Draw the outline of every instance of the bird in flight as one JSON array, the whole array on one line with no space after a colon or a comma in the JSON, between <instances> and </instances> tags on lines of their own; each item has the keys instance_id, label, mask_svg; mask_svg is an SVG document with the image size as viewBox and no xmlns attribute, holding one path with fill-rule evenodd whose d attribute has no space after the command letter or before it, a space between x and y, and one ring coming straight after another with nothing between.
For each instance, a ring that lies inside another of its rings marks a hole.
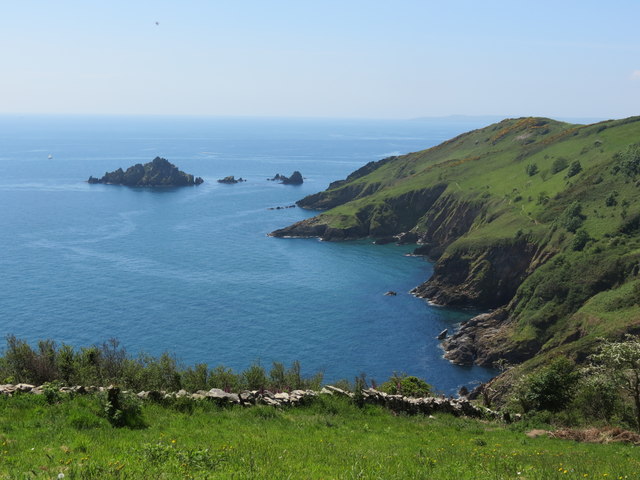
<instances>
[{"instance_id":1,"label":"bird in flight","mask_svg":"<svg viewBox=\"0 0 640 480\"><path fill-rule=\"evenodd\" d=\"M155 23L156 26L159 26L159 22L157 20Z\"/></svg>"}]
</instances>

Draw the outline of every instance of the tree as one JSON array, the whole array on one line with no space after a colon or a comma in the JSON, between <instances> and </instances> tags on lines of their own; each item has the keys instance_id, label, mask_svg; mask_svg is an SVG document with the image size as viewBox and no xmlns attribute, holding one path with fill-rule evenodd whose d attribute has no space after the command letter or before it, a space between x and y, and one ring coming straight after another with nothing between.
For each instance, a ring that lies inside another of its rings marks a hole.
<instances>
[{"instance_id":1,"label":"tree","mask_svg":"<svg viewBox=\"0 0 640 480\"><path fill-rule=\"evenodd\" d=\"M626 341L620 342L606 342L600 346L599 352L591 357L594 367L600 369L613 380L615 385L631 397L634 403L636 418L637 428L640 433L640 340L637 336L627 335Z\"/></svg>"},{"instance_id":2,"label":"tree","mask_svg":"<svg viewBox=\"0 0 640 480\"><path fill-rule=\"evenodd\" d=\"M618 162L613 168L612 171L615 175L620 171L629 178L634 179L640 174L640 144L632 144L625 151L619 152L612 157Z\"/></svg>"}]
</instances>

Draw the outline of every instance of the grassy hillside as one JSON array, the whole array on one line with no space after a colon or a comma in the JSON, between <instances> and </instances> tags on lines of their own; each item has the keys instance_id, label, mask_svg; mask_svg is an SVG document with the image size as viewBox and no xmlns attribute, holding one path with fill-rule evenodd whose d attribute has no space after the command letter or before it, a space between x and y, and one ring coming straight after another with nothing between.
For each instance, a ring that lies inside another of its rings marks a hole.
<instances>
[{"instance_id":1,"label":"grassy hillside","mask_svg":"<svg viewBox=\"0 0 640 480\"><path fill-rule=\"evenodd\" d=\"M436 260L433 277L413 291L443 305L473 306L496 310L468 324L444 344L449 358L457 363L493 364L500 359L519 364L539 354L546 358L562 354L581 362L591 352L598 337L621 338L625 332L640 332L640 241L640 116L623 120L602 122L594 125L574 125L543 118L510 119L457 137L433 148L371 164L345 181L333 183L328 190L299 201L304 208L332 208L311 219L274 232L273 236L318 236L328 240L398 235L421 244L417 251Z\"/></svg>"},{"instance_id":2,"label":"grassy hillside","mask_svg":"<svg viewBox=\"0 0 640 480\"><path fill-rule=\"evenodd\" d=\"M325 479L473 479L638 478L640 467L635 447L624 444L594 445L542 437L530 438L524 435L525 424L506 429L504 425L442 415L431 417L396 416L378 407L359 408L344 398L324 397L305 407L281 410L272 407L220 408L209 402L161 404L146 403L142 409L143 426L137 429L113 428L103 417L101 404L95 397L85 396L63 398L49 405L43 396L0 397L0 479L34 478L97 479L218 479Z\"/></svg>"}]
</instances>

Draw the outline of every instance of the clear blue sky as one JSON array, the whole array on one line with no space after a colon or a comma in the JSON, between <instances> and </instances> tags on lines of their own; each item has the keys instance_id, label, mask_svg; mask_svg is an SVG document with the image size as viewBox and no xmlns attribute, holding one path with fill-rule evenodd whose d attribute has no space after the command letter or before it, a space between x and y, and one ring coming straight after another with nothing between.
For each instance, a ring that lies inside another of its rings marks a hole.
<instances>
[{"instance_id":1,"label":"clear blue sky","mask_svg":"<svg viewBox=\"0 0 640 480\"><path fill-rule=\"evenodd\" d=\"M208 0L114 0L98 2L83 0L22 0L1 2L0 13L0 113L192 114L401 118L457 114L482 115L621 118L640 114L640 0L593 1L589 0L492 1L330 0Z\"/></svg>"}]
</instances>

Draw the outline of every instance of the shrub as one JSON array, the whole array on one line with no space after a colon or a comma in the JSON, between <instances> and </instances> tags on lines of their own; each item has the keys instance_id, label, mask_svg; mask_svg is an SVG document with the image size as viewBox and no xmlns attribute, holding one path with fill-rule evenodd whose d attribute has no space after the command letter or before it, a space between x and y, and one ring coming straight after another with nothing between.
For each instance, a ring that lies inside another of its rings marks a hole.
<instances>
[{"instance_id":1,"label":"shrub","mask_svg":"<svg viewBox=\"0 0 640 480\"><path fill-rule=\"evenodd\" d=\"M525 169L525 173L526 172L528 176L533 176L538 173L539 170L537 164L533 163L534 164L528 164Z\"/></svg>"},{"instance_id":2,"label":"shrub","mask_svg":"<svg viewBox=\"0 0 640 480\"><path fill-rule=\"evenodd\" d=\"M142 428L146 427L142 414L141 402L135 395L128 393L124 393L117 387L109 387L100 397L104 415L111 425L118 428L126 427L131 428Z\"/></svg>"},{"instance_id":3,"label":"shrub","mask_svg":"<svg viewBox=\"0 0 640 480\"><path fill-rule=\"evenodd\" d=\"M579 229L576 233L575 237L573 238L571 246L572 250L577 251L582 251L587 243L591 240L590 235L583 229Z\"/></svg>"},{"instance_id":4,"label":"shrub","mask_svg":"<svg viewBox=\"0 0 640 480\"><path fill-rule=\"evenodd\" d=\"M605 205L608 207L616 206L618 203L616 198L618 194L616 191L612 191L607 197L605 201Z\"/></svg>"},{"instance_id":5,"label":"shrub","mask_svg":"<svg viewBox=\"0 0 640 480\"><path fill-rule=\"evenodd\" d=\"M425 381L417 377L394 373L389 380L383 383L380 387L381 391L391 394L398 394L410 397L425 397L431 395L432 387Z\"/></svg>"},{"instance_id":6,"label":"shrub","mask_svg":"<svg viewBox=\"0 0 640 480\"><path fill-rule=\"evenodd\" d=\"M552 163L551 170L551 174L555 174L567 168L568 166L568 161L567 159L563 157L559 157Z\"/></svg>"},{"instance_id":7,"label":"shrub","mask_svg":"<svg viewBox=\"0 0 640 480\"><path fill-rule=\"evenodd\" d=\"M564 357L559 357L550 364L526 376L516 388L517 399L525 412L544 410L557 412L565 408L571 401L579 378L573 363Z\"/></svg>"},{"instance_id":8,"label":"shrub","mask_svg":"<svg viewBox=\"0 0 640 480\"><path fill-rule=\"evenodd\" d=\"M635 179L640 173L640 144L632 144L625 150L614 155L614 159L618 163L612 168L612 173L616 174L620 172L631 179Z\"/></svg>"},{"instance_id":9,"label":"shrub","mask_svg":"<svg viewBox=\"0 0 640 480\"><path fill-rule=\"evenodd\" d=\"M262 390L266 389L267 385L267 379L265 369L258 363L254 363L246 370L242 373L246 386L250 390Z\"/></svg>"},{"instance_id":10,"label":"shrub","mask_svg":"<svg viewBox=\"0 0 640 480\"><path fill-rule=\"evenodd\" d=\"M586 216L582 214L582 205L577 201L575 201L570 204L560 216L558 220L561 226L562 226L574 234L582 224L586 218Z\"/></svg>"},{"instance_id":11,"label":"shrub","mask_svg":"<svg viewBox=\"0 0 640 480\"><path fill-rule=\"evenodd\" d=\"M53 404L57 403L61 400L61 396L60 389L62 385L59 381L55 381L53 382L48 382L43 385L43 393L44 397L48 404Z\"/></svg>"},{"instance_id":12,"label":"shrub","mask_svg":"<svg viewBox=\"0 0 640 480\"><path fill-rule=\"evenodd\" d=\"M621 403L616 384L611 377L603 374L586 371L578 386L572 406L577 410L582 413L584 417L590 420L598 420L608 422L615 416L620 407Z\"/></svg>"},{"instance_id":13,"label":"shrub","mask_svg":"<svg viewBox=\"0 0 640 480\"><path fill-rule=\"evenodd\" d=\"M209 382L209 370L207 364L196 364L194 368L190 367L181 373L181 383L184 389L193 392L199 390L206 390Z\"/></svg>"},{"instance_id":14,"label":"shrub","mask_svg":"<svg viewBox=\"0 0 640 480\"><path fill-rule=\"evenodd\" d=\"M594 369L598 369L602 374L607 376L618 388L631 398L635 407L635 415L636 427L640 432L640 338L632 335L627 335L626 340L622 342L606 342L600 346L599 352L591 357L592 364Z\"/></svg>"},{"instance_id":15,"label":"shrub","mask_svg":"<svg viewBox=\"0 0 640 480\"><path fill-rule=\"evenodd\" d=\"M572 162L569 167L566 176L566 178L570 178L576 175L581 172L583 168L582 169L581 163L577 160L573 162Z\"/></svg>"}]
</instances>

